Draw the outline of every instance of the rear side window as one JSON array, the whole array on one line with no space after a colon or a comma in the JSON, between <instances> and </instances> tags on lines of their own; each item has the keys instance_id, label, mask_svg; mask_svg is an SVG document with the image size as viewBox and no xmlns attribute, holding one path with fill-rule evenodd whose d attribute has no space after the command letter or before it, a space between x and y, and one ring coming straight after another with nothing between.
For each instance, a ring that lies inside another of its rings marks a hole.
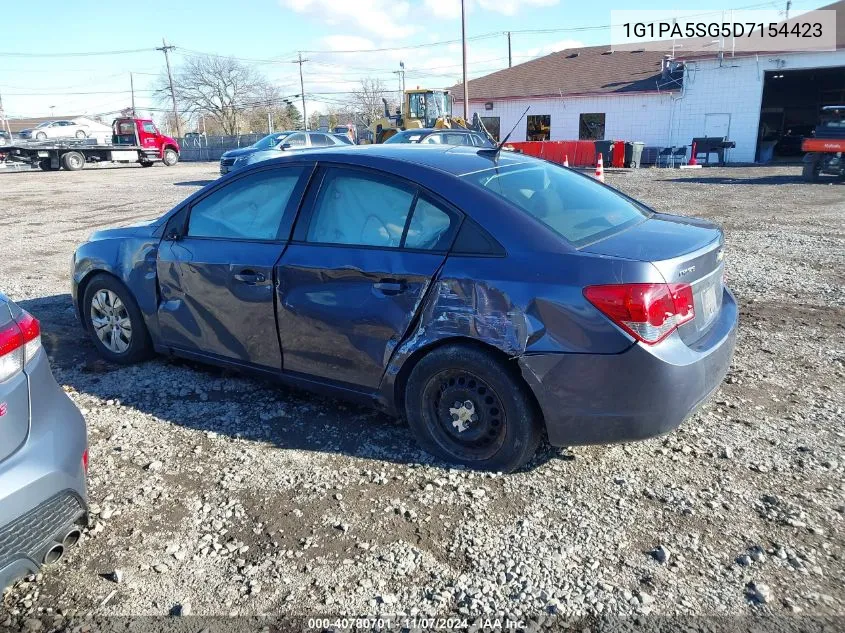
<instances>
[{"instance_id":1,"label":"rear side window","mask_svg":"<svg viewBox=\"0 0 845 633\"><path fill-rule=\"evenodd\" d=\"M460 214L447 210L417 190L415 185L370 174L334 169L328 171L319 192L306 236L307 242L316 243L442 251L448 250L460 220Z\"/></svg>"},{"instance_id":2,"label":"rear side window","mask_svg":"<svg viewBox=\"0 0 845 633\"><path fill-rule=\"evenodd\" d=\"M306 135L302 133L296 133L288 136L283 140L283 145L289 145L292 147L305 147L307 143Z\"/></svg>"},{"instance_id":3,"label":"rear side window","mask_svg":"<svg viewBox=\"0 0 845 633\"><path fill-rule=\"evenodd\" d=\"M452 221L450 216L446 212L423 197L417 199L404 243L405 248L432 250L447 250L449 245Z\"/></svg>"},{"instance_id":4,"label":"rear side window","mask_svg":"<svg viewBox=\"0 0 845 633\"><path fill-rule=\"evenodd\" d=\"M277 240L285 209L302 173L302 169L298 167L286 167L260 171L232 181L194 204L191 209L188 227L188 236L212 238L258 240Z\"/></svg>"},{"instance_id":5,"label":"rear side window","mask_svg":"<svg viewBox=\"0 0 845 633\"><path fill-rule=\"evenodd\" d=\"M330 171L326 176L319 194L306 239L310 242L387 247L396 247L400 245L407 218L414 200L414 190L383 182L367 175Z\"/></svg>"},{"instance_id":6,"label":"rear side window","mask_svg":"<svg viewBox=\"0 0 845 633\"><path fill-rule=\"evenodd\" d=\"M328 136L324 134L320 133L311 134L311 142L312 146L317 147L322 147L332 145L334 144Z\"/></svg>"},{"instance_id":7,"label":"rear side window","mask_svg":"<svg viewBox=\"0 0 845 633\"><path fill-rule=\"evenodd\" d=\"M645 211L611 189L598 184L587 178L553 164L538 161L509 167L492 168L465 176L469 180L501 197L535 218L577 247L598 241L645 220L648 216Z\"/></svg>"}]
</instances>

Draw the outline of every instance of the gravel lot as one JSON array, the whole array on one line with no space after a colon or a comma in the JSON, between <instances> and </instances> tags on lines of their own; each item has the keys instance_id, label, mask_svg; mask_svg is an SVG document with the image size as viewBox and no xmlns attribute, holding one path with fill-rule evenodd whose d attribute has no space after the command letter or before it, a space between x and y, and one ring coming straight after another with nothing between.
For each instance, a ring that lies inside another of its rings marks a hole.
<instances>
[{"instance_id":1,"label":"gravel lot","mask_svg":"<svg viewBox=\"0 0 845 633\"><path fill-rule=\"evenodd\" d=\"M0 624L16 627L39 615L296 614L372 614L507 615L522 620L634 614L746 615L764 613L845 614L845 425L845 185L801 183L799 167L645 170L609 173L607 181L661 210L710 218L726 228L728 280L742 308L737 352L726 382L707 407L671 435L635 444L543 450L527 470L507 477L451 469L418 451L405 424L374 412L189 363L160 360L125 369L100 362L74 317L68 292L70 254L94 229L154 217L217 176L215 164L181 164L173 168L102 168L73 172L0 174L0 223L5 238L0 288L40 319L55 375L88 419L91 452L91 524L81 542L60 563L20 583L4 596Z\"/></svg>"}]
</instances>

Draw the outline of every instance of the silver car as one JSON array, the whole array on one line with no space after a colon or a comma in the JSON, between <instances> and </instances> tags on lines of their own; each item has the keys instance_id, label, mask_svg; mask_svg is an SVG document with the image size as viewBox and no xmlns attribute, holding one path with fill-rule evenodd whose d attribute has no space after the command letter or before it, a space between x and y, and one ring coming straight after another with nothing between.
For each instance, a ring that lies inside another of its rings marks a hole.
<instances>
[{"instance_id":1,"label":"silver car","mask_svg":"<svg viewBox=\"0 0 845 633\"><path fill-rule=\"evenodd\" d=\"M16 578L37 571L41 565L58 561L68 547L75 545L87 520L86 478L88 459L86 426L81 413L55 381L41 343L40 326L37 320L0 293L0 589L12 583Z\"/></svg>"},{"instance_id":2,"label":"silver car","mask_svg":"<svg viewBox=\"0 0 845 633\"><path fill-rule=\"evenodd\" d=\"M46 121L31 129L22 130L19 134L20 138L27 140L31 139L39 141L44 141L48 139L75 138L81 140L87 138L90 133L88 126L71 120L57 120L55 121Z\"/></svg>"}]
</instances>

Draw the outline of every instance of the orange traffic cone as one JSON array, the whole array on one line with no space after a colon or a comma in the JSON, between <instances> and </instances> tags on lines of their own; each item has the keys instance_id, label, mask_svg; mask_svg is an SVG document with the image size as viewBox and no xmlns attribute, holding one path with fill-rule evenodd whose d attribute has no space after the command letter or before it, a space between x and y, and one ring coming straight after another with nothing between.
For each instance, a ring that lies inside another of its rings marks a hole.
<instances>
[{"instance_id":1,"label":"orange traffic cone","mask_svg":"<svg viewBox=\"0 0 845 633\"><path fill-rule=\"evenodd\" d=\"M569 166L568 159L568 155L565 155L565 159L563 165L563 166L568 168Z\"/></svg>"},{"instance_id":2,"label":"orange traffic cone","mask_svg":"<svg viewBox=\"0 0 845 633\"><path fill-rule=\"evenodd\" d=\"M603 161L602 154L599 154L596 168L595 173L595 178L603 183L605 182L603 166Z\"/></svg>"}]
</instances>

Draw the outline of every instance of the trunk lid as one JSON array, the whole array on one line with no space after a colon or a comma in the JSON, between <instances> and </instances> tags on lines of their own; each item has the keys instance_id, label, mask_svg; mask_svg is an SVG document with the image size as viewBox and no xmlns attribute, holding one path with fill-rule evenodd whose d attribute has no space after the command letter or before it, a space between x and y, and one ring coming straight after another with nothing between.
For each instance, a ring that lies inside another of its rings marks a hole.
<instances>
[{"instance_id":1,"label":"trunk lid","mask_svg":"<svg viewBox=\"0 0 845 633\"><path fill-rule=\"evenodd\" d=\"M0 462L12 455L24 444L28 436L30 425L29 387L27 376L23 371L17 371L12 376L0 381ZM4 300L4 296L0 293L0 332L14 324L9 306ZM10 355L22 353L23 349L14 350Z\"/></svg>"},{"instance_id":2,"label":"trunk lid","mask_svg":"<svg viewBox=\"0 0 845 633\"><path fill-rule=\"evenodd\" d=\"M714 321L721 307L723 292L723 255L724 237L722 231L716 225L700 219L661 214L654 214L650 219L606 239L581 249L586 252L613 257L649 262L657 268L667 283L687 283L693 287L695 318L679 327L678 332L685 343L692 344L705 334Z\"/></svg>"}]
</instances>

